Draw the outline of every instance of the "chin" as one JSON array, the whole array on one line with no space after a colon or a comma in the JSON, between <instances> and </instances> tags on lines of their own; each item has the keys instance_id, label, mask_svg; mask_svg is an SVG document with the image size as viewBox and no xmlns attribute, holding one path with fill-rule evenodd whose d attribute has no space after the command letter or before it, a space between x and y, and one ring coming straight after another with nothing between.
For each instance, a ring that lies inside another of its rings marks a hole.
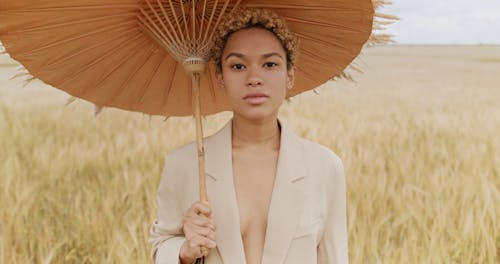
<instances>
[{"instance_id":1,"label":"chin","mask_svg":"<svg viewBox=\"0 0 500 264\"><path fill-rule=\"evenodd\" d=\"M246 109L242 111L233 110L234 113L237 114L242 117L249 120L262 120L267 119L271 117L276 116L276 112L275 111L271 111L271 109L264 108L258 109L260 108L255 108L253 109Z\"/></svg>"}]
</instances>

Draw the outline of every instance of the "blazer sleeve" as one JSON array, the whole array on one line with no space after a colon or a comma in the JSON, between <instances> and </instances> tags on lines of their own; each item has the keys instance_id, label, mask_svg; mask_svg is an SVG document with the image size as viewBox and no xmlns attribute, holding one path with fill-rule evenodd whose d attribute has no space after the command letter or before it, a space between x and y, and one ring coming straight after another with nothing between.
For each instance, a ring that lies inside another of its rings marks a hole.
<instances>
[{"instance_id":1,"label":"blazer sleeve","mask_svg":"<svg viewBox=\"0 0 500 264\"><path fill-rule=\"evenodd\" d=\"M346 217L346 188L344 172L344 168L341 160L335 155L333 155L333 167L330 171L329 179L332 180L329 191L331 195L328 205L329 210L327 214L323 236L318 247L318 264L339 264L348 263L348 239Z\"/></svg>"},{"instance_id":2,"label":"blazer sleeve","mask_svg":"<svg viewBox=\"0 0 500 264\"><path fill-rule=\"evenodd\" d=\"M185 237L182 230L183 212L181 201L179 194L176 190L179 184L178 180L182 177L181 173L175 165L176 163L167 155L160 182L157 195L158 215L151 227L149 241L152 245L151 256L156 264L179 264L179 255L181 247L185 240Z\"/></svg>"}]
</instances>

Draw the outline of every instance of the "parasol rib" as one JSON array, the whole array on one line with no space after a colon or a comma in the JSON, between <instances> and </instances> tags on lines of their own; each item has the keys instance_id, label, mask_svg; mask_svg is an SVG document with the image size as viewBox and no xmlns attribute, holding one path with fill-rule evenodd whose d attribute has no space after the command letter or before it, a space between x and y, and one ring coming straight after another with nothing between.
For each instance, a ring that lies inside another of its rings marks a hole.
<instances>
[{"instance_id":1,"label":"parasol rib","mask_svg":"<svg viewBox=\"0 0 500 264\"><path fill-rule=\"evenodd\" d=\"M143 69L146 64L151 58L154 54L154 50L152 48L147 56L148 57L144 56L146 58L134 68L131 73L127 74L125 79L110 97L111 99L116 98L120 93L124 93L128 92L124 89L127 85L137 74L141 69ZM97 85L96 83L96 88L100 86L99 82ZM112 100L108 101L105 101L105 103L112 102ZM149 78L145 79L149 81Z\"/></svg>"},{"instance_id":2,"label":"parasol rib","mask_svg":"<svg viewBox=\"0 0 500 264\"><path fill-rule=\"evenodd\" d=\"M170 51L171 49L174 54L178 48L177 43L175 42L171 42L158 27L157 25L147 13L142 9L141 10L141 11L148 21L150 23L145 23L145 21L140 16L139 18L144 25L149 29L150 33L152 33L158 41L160 41L162 45Z\"/></svg>"},{"instance_id":3,"label":"parasol rib","mask_svg":"<svg viewBox=\"0 0 500 264\"><path fill-rule=\"evenodd\" d=\"M192 41L192 40L189 35L189 31L187 23L186 18L184 7L184 2L185 1L181 0L178 2L180 3L180 7L182 15L182 19L184 23L185 31L183 32L186 32L186 37L188 41ZM182 30L181 31L182 33Z\"/></svg>"},{"instance_id":4,"label":"parasol rib","mask_svg":"<svg viewBox=\"0 0 500 264\"><path fill-rule=\"evenodd\" d=\"M204 27L205 15L207 3L207 0L204 0L204 2L201 17L200 22L200 26L199 35L197 39L197 40L201 40L203 31L205 30ZM208 24L207 24L208 26L210 25Z\"/></svg>"},{"instance_id":5,"label":"parasol rib","mask_svg":"<svg viewBox=\"0 0 500 264\"><path fill-rule=\"evenodd\" d=\"M155 26L159 23L155 23L152 21L154 21L149 14L142 9L141 10L146 17L147 15L148 20L155 28L164 38L164 41L169 43L169 45L173 45L173 43L178 43L171 34L157 12L156 11L151 5L149 1L150 0L146 0L146 2L152 12L164 30L163 32L158 26ZM165 31L168 36L168 37L164 35Z\"/></svg>"},{"instance_id":6,"label":"parasol rib","mask_svg":"<svg viewBox=\"0 0 500 264\"><path fill-rule=\"evenodd\" d=\"M174 66L170 75L171 77L169 80L165 94L162 98L162 105L167 105L166 103L170 94L170 90L171 90L174 78L173 77L177 71L177 69L179 66L179 64L175 64L175 68Z\"/></svg>"},{"instance_id":7,"label":"parasol rib","mask_svg":"<svg viewBox=\"0 0 500 264\"><path fill-rule=\"evenodd\" d=\"M55 7L33 8L27 8L8 10L2 10L2 13L7 14L12 14L25 13L27 12L32 13L37 12L70 11L94 10L117 9L117 8L124 9L129 9L133 11L137 10L138 6L137 4L109 4L105 5L89 5L81 6L59 7ZM70 3L72 2L67 2Z\"/></svg>"},{"instance_id":8,"label":"parasol rib","mask_svg":"<svg viewBox=\"0 0 500 264\"><path fill-rule=\"evenodd\" d=\"M210 17L207 23L207 29L212 23L212 22L216 9L216 8L218 4L218 0L215 0ZM203 40L202 42L206 43L207 41L208 43L207 38L209 31L210 30L206 30L204 35Z\"/></svg>"},{"instance_id":9,"label":"parasol rib","mask_svg":"<svg viewBox=\"0 0 500 264\"><path fill-rule=\"evenodd\" d=\"M342 11L346 11L350 13L353 12L365 11L368 9L362 8L357 8L350 5L343 7L345 6L334 6L336 7L326 6L295 5L289 4L261 4L263 3L255 4L250 4L250 3L245 5L246 7L251 8L263 8L270 9L293 10L306 10L308 11L313 10L326 11L324 10L330 11L335 10Z\"/></svg>"},{"instance_id":10,"label":"parasol rib","mask_svg":"<svg viewBox=\"0 0 500 264\"><path fill-rule=\"evenodd\" d=\"M195 31L196 25L196 18L195 9L195 5L194 1L192 2L191 3L191 21L192 35L192 39L195 40L196 40L196 29Z\"/></svg>"},{"instance_id":11,"label":"parasol rib","mask_svg":"<svg viewBox=\"0 0 500 264\"><path fill-rule=\"evenodd\" d=\"M149 89L150 86L154 77L159 73L159 69L163 62L163 60L160 60L157 64L154 69L151 73L149 77L148 79L147 77L147 82L143 87L141 90L141 94L140 96L139 103L142 104L144 103L144 97Z\"/></svg>"},{"instance_id":12,"label":"parasol rib","mask_svg":"<svg viewBox=\"0 0 500 264\"><path fill-rule=\"evenodd\" d=\"M129 53L129 54L117 63L114 64L114 65L109 72L104 75L104 76L97 80L97 82L92 84L92 87L94 88L89 89L85 89L85 91L81 93L84 95L93 89L96 89L100 87L104 82L105 81L123 65L132 58L136 54L132 52ZM142 46L138 46L136 47L140 47Z\"/></svg>"},{"instance_id":13,"label":"parasol rib","mask_svg":"<svg viewBox=\"0 0 500 264\"><path fill-rule=\"evenodd\" d=\"M87 52L95 49L102 46L105 46L112 42L118 41L123 38L124 38L122 41L128 41L128 37L132 31L138 31L138 28L131 28L113 36L115 37L87 47L69 55L61 57L49 62L44 66L48 67L55 66ZM113 33L115 32L111 32L109 33Z\"/></svg>"},{"instance_id":14,"label":"parasol rib","mask_svg":"<svg viewBox=\"0 0 500 264\"><path fill-rule=\"evenodd\" d=\"M158 5L159 5L161 10L163 14L165 19L169 25L169 26L171 30L172 34L174 34L176 41L179 42L181 41L179 37L179 35L172 24L170 20L168 15L167 14L165 9L161 3L160 0L157 0Z\"/></svg>"},{"instance_id":15,"label":"parasol rib","mask_svg":"<svg viewBox=\"0 0 500 264\"><path fill-rule=\"evenodd\" d=\"M220 12L215 24L214 25L213 29L209 37L209 39L212 39L213 37L214 32L215 34L216 29L218 26L230 1L226 1L223 6L222 9L222 11Z\"/></svg>"},{"instance_id":16,"label":"parasol rib","mask_svg":"<svg viewBox=\"0 0 500 264\"><path fill-rule=\"evenodd\" d=\"M87 24L93 22L98 22L105 21L109 22L110 19L117 18L123 18L132 17L136 15L132 13L123 13L121 14L110 15L103 17L89 18L70 21L71 22L58 23L51 25L47 25L31 27L25 29L13 30L9 32L14 33L26 33L35 32L43 30L53 29L62 27L75 26L73 25ZM131 21L127 21L125 22L129 22Z\"/></svg>"},{"instance_id":17,"label":"parasol rib","mask_svg":"<svg viewBox=\"0 0 500 264\"><path fill-rule=\"evenodd\" d=\"M324 58L317 54L319 53L315 52L312 52L308 50L304 49L302 49L301 52L301 54L307 55L307 57L312 58L316 60L316 63L320 64L326 67L329 66L324 60Z\"/></svg>"},{"instance_id":18,"label":"parasol rib","mask_svg":"<svg viewBox=\"0 0 500 264\"><path fill-rule=\"evenodd\" d=\"M172 2L172 0L168 0L169 4L170 7L174 16L175 21L177 25L178 31L181 32L182 32L182 29L177 16L174 6ZM182 41L185 42L186 40L184 36L184 34L180 34L182 38Z\"/></svg>"},{"instance_id":19,"label":"parasol rib","mask_svg":"<svg viewBox=\"0 0 500 264\"><path fill-rule=\"evenodd\" d=\"M348 50L340 41L338 42L334 42L332 41L328 42L318 38L311 36L303 34L295 34L299 37L303 39L311 40L312 41L316 41L316 43L320 43L326 46L330 46L328 47L334 46L340 48L341 48L344 50Z\"/></svg>"},{"instance_id":20,"label":"parasol rib","mask_svg":"<svg viewBox=\"0 0 500 264\"><path fill-rule=\"evenodd\" d=\"M98 28L95 30L88 32L84 34L52 42L40 47L32 49L31 50L26 52L25 55L32 55L41 51L58 46L62 44L65 44L70 43L74 41L100 33L107 32L109 32L109 30L122 28L123 24L124 25L130 24L131 29L132 28L137 26L133 23L129 22L125 23L123 23L119 25L112 25L108 27L104 27Z\"/></svg>"},{"instance_id":21,"label":"parasol rib","mask_svg":"<svg viewBox=\"0 0 500 264\"><path fill-rule=\"evenodd\" d=\"M85 65L82 65L77 71L70 75L64 75L64 79L60 85L65 85L68 81L72 80L78 76L76 75L78 75L88 70L95 65L111 55L121 50L124 46L128 45L137 39L139 39L143 36L139 35L138 35L129 40L131 41L130 42L126 42L118 43L119 44L110 48L110 49L97 59L92 61L92 62ZM145 38L142 42L139 42L135 43L134 47L139 46L146 42Z\"/></svg>"},{"instance_id":22,"label":"parasol rib","mask_svg":"<svg viewBox=\"0 0 500 264\"><path fill-rule=\"evenodd\" d=\"M333 27L337 29L342 29L347 32L355 32L357 33L364 32L354 27L349 27L345 25L335 24L334 23L320 22L310 20L306 20L297 18L288 17L284 16L287 20L287 22L293 22L302 24L307 25L312 25L326 27Z\"/></svg>"}]
</instances>

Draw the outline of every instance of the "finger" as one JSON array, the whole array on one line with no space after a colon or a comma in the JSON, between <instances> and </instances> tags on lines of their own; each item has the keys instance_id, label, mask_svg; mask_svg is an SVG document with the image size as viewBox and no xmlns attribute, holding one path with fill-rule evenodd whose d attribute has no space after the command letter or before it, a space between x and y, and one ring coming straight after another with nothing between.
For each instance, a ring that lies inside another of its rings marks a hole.
<instances>
[{"instance_id":1,"label":"finger","mask_svg":"<svg viewBox=\"0 0 500 264\"><path fill-rule=\"evenodd\" d=\"M197 215L199 216L194 216L191 218L189 218L189 222L194 226L199 227L206 227L212 229L214 232L215 230L215 225L212 219L202 215Z\"/></svg>"},{"instance_id":2,"label":"finger","mask_svg":"<svg viewBox=\"0 0 500 264\"><path fill-rule=\"evenodd\" d=\"M194 225L201 226L205 226L215 228L215 226L214 221L210 218L206 216L201 214L202 215L190 215L185 217L184 220L185 223L190 223Z\"/></svg>"},{"instance_id":3,"label":"finger","mask_svg":"<svg viewBox=\"0 0 500 264\"><path fill-rule=\"evenodd\" d=\"M211 249L216 247L216 243L215 241L205 237L200 237L200 246L203 246L207 248Z\"/></svg>"},{"instance_id":4,"label":"finger","mask_svg":"<svg viewBox=\"0 0 500 264\"><path fill-rule=\"evenodd\" d=\"M212 229L206 228L197 228L195 231L197 234L198 235L208 238L213 241L217 240L216 239L216 234Z\"/></svg>"},{"instance_id":5,"label":"finger","mask_svg":"<svg viewBox=\"0 0 500 264\"><path fill-rule=\"evenodd\" d=\"M194 206L194 211L196 214L211 215L211 209L209 205L209 204L202 202L197 202Z\"/></svg>"},{"instance_id":6,"label":"finger","mask_svg":"<svg viewBox=\"0 0 500 264\"><path fill-rule=\"evenodd\" d=\"M185 234L189 234L193 232L195 232L201 228L207 228L213 231L214 232L216 231L216 227L213 221L205 216L201 216L197 215L197 216L188 217L184 218L183 223L183 231Z\"/></svg>"},{"instance_id":7,"label":"finger","mask_svg":"<svg viewBox=\"0 0 500 264\"><path fill-rule=\"evenodd\" d=\"M208 238L201 236L197 236L190 240L188 244L190 248L194 251L200 250L199 249L199 247L203 246L209 248L215 248L216 246L216 242Z\"/></svg>"}]
</instances>

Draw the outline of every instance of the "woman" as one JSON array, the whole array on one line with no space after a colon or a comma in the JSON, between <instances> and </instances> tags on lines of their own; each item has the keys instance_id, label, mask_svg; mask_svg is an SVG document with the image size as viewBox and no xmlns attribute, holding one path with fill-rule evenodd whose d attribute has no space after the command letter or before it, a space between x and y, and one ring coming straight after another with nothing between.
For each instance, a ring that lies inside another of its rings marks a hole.
<instances>
[{"instance_id":1,"label":"woman","mask_svg":"<svg viewBox=\"0 0 500 264\"><path fill-rule=\"evenodd\" d=\"M172 151L167 157L158 192L158 217L151 229L151 237L153 257L157 263L192 263L202 256L201 247L211 249L204 263L214 264L218 263L235 264L319 263L326 264L348 262L345 194L345 184L342 162L335 154L325 147L298 137L278 119L278 111L286 96L288 89L293 89L295 75L293 66L297 48L296 39L288 30L283 20L269 11L257 10L244 10L221 25L213 54L218 70L217 76L220 88L224 89L233 111L233 119L217 133L205 139L207 186L210 203L195 202L198 198L198 180L196 164L196 144L192 143Z\"/></svg>"}]
</instances>

